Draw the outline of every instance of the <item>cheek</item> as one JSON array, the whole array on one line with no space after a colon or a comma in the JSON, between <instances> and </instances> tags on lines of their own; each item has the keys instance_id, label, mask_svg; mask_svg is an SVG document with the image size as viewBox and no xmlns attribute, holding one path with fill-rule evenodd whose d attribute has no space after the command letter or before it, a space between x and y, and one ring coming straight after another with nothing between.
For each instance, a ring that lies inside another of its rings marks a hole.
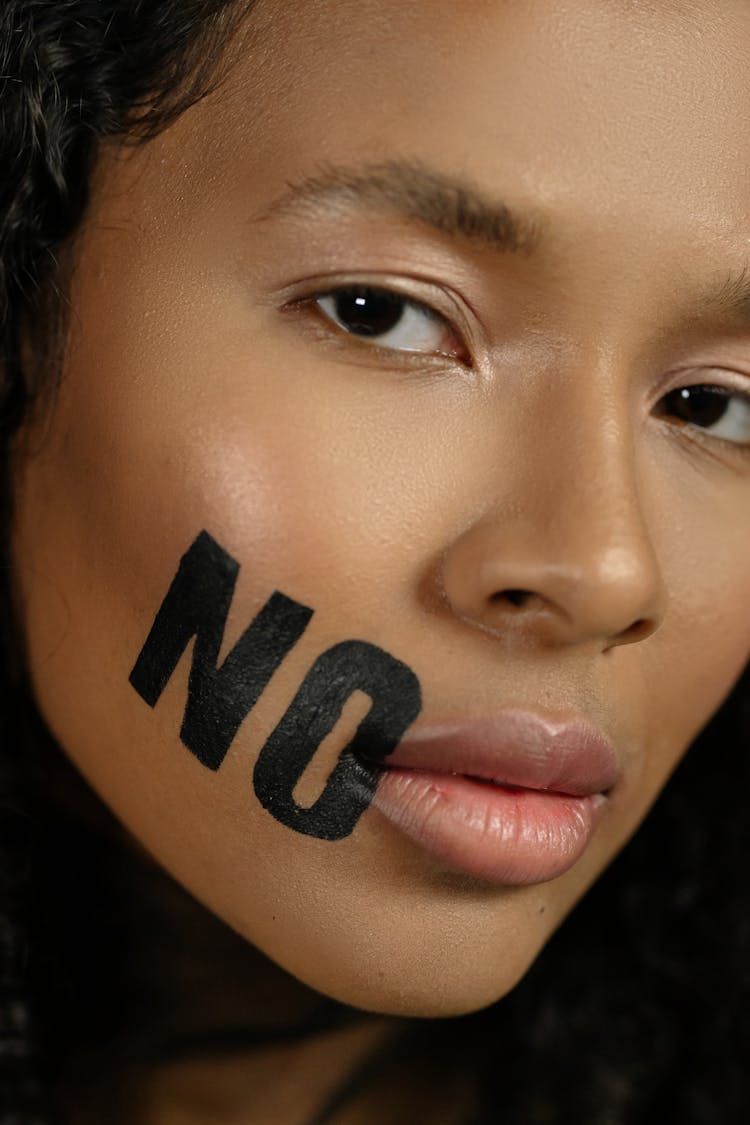
<instances>
[{"instance_id":1,"label":"cheek","mask_svg":"<svg viewBox=\"0 0 750 1125\"><path fill-rule=\"evenodd\" d=\"M412 443L393 434L393 404L383 401L381 419L376 405L365 425L357 416L357 397L318 378L321 372L266 344L228 337L229 326L241 320L229 294L217 323L204 316L211 329L189 335L183 308L163 340L135 335L132 309L119 331L111 324L106 337L88 339L72 358L54 420L40 452L26 468L19 523L25 523L24 540L33 545L35 565L60 589L85 587L87 598L103 593L111 606L150 607L181 554L201 528L206 528L236 557L248 563L243 576L249 597L261 604L277 586L302 601L312 600L334 620L341 617L341 602L350 599L346 610L375 615L386 588L400 580L400 563L415 508L425 509L412 484L418 455ZM385 480L383 468L397 444L400 450L399 465Z\"/></svg>"},{"instance_id":2,"label":"cheek","mask_svg":"<svg viewBox=\"0 0 750 1125\"><path fill-rule=\"evenodd\" d=\"M715 484L704 492L683 487L673 494L663 487L664 473L661 486L655 485L651 493L662 498L662 507L653 524L658 530L654 537L669 598L668 610L657 632L642 644L621 648L618 688L632 700L633 729L640 731L641 748L633 755L623 793L625 811L634 825L648 809L691 744L729 695L750 659L750 529L750 518L746 517L745 483L719 491Z\"/></svg>"},{"instance_id":3,"label":"cheek","mask_svg":"<svg viewBox=\"0 0 750 1125\"><path fill-rule=\"evenodd\" d=\"M314 685L320 699L303 695L280 737L260 754L254 773L257 798L287 825L330 840L349 834L371 797L372 779L332 777L324 810L304 818L289 797L302 753L287 761L281 817L277 783L260 769L265 762L284 760L284 746L319 747L351 695L360 690L374 701L360 734L386 755L420 710L418 681L407 667L373 643L348 639L374 635L367 616L381 616L386 577L378 571L379 555L356 540L373 536L373 521L364 518L362 497L374 494L341 464L352 456L346 435L346 408L337 413L323 396L291 396L265 372L256 348L256 370L244 373L241 390L230 352L200 384L183 354L171 357L179 383L153 352L116 350L106 395L97 382L97 341L73 356L40 453L28 461L20 477L15 559L21 582L32 673L38 700L54 732L99 790L115 803L134 801L136 793L100 753L102 730L142 776L147 767L144 746L174 793L181 790L182 741L210 770L219 770L244 718L254 712L243 734L242 746L255 751L269 733L269 717L289 701L290 684ZM238 701L230 722L188 703L198 662L212 682L205 696ZM134 680L133 665L181 556L187 568L164 603L173 606L140 656ZM246 629L253 662L219 679L217 672ZM202 540L212 546L236 572L220 597L223 568L194 550ZM163 656L186 621L204 620L208 613L214 638L202 644L209 629L187 631L171 657ZM132 687L153 707L160 702L154 721L137 706ZM205 749L205 740L229 722L222 745ZM367 553L370 569L364 576L353 564ZM366 781L370 784L359 803L350 793ZM190 657L193 662L189 691L185 672ZM268 686L283 661L283 674ZM168 751L155 756L161 739ZM324 423L334 439L324 442ZM289 606L302 620L291 621Z\"/></svg>"},{"instance_id":4,"label":"cheek","mask_svg":"<svg viewBox=\"0 0 750 1125\"><path fill-rule=\"evenodd\" d=\"M181 556L203 528L242 564L228 619L222 657L276 590L315 610L315 619L284 662L284 673L263 694L244 733L247 744L260 744L315 657L342 640L359 636L378 642L386 603L403 572L398 553L409 514L407 479L412 447L404 442L403 472L392 474L390 500L381 484L388 451L370 438L379 431L394 442L393 427L364 428L351 395L334 394L316 370L255 323L245 293L225 280L213 286L178 253L160 258L159 273L147 254L133 277L135 255L102 229L88 260L102 262L101 272L88 277L85 261L76 279L75 307L87 310L88 323L70 348L64 381L50 420L28 439L35 452L20 472L14 558L23 596L31 667L38 700L58 738L114 803L118 779L98 750L102 730L112 729L121 757L137 761L146 745L174 791L185 751L176 738L187 688L184 662L147 727L127 678ZM393 414L387 394L381 395L383 416ZM158 739L169 749L155 757Z\"/></svg>"},{"instance_id":5,"label":"cheek","mask_svg":"<svg viewBox=\"0 0 750 1125\"><path fill-rule=\"evenodd\" d=\"M120 421L93 430L80 426L74 444L70 427L51 433L44 452L26 465L17 517L16 564L25 601L26 625L36 697L55 735L96 791L147 850L197 898L298 977L345 1002L392 1011L450 1011L481 1005L516 978L529 955L491 960L502 925L486 923L477 938L484 971L468 979L462 950L478 906L470 896L457 904L446 894L424 896L414 873L418 865L366 823L350 837L337 843L293 832L253 799L253 769L262 748L317 655L333 641L359 633L340 608L333 623L322 612L285 661L284 675L263 694L236 744L214 774L177 737L188 695L188 660L181 661L152 712L127 681L183 550L205 518L207 499L215 498L227 521L238 505L237 491L210 488L182 457L164 458L162 448L173 449L170 426L180 427L168 417L160 435ZM296 516L277 518L269 496L278 497L278 479L261 464L258 491L240 493L261 509L260 527L272 529L257 540L252 512L227 523L240 545L235 557L258 543L259 572L243 565L227 625L224 649L229 649L275 587L295 595L294 576L303 574L304 557L269 566ZM81 466L101 459L102 471L87 477ZM70 379L69 412L58 417L77 418ZM226 479L231 473L208 469L207 479ZM362 714L343 717L352 732ZM227 443L245 469L248 457ZM337 751L347 732L338 729ZM511 941L516 923L505 923Z\"/></svg>"},{"instance_id":6,"label":"cheek","mask_svg":"<svg viewBox=\"0 0 750 1125\"><path fill-rule=\"evenodd\" d=\"M21 477L15 544L35 691L53 731L105 801L174 875L221 916L316 986L330 989L342 973L356 1003L368 995L363 966L376 965L398 991L406 980L431 995L438 975L449 993L494 999L629 835L691 739L728 692L748 655L750 580L750 533L737 519L737 497L713 513L696 501L668 525L676 504L666 500L653 522L664 529L657 547L670 593L670 614L652 640L618 649L597 692L629 707L638 736L618 810L580 866L550 887L499 894L495 901L421 892L423 869L367 823L342 845L298 835L267 815L252 795L253 764L317 655L342 640L360 636L389 648L398 636L424 671L432 707L457 696L453 663L433 660L446 636L420 612L415 594L422 567L471 520L497 440L494 428L436 394L408 407L370 378L366 395L324 378L323 363L302 366L280 347L231 335L230 325L242 322L240 303L224 292L210 316L210 295L163 312L159 331L149 329L148 298L136 291L125 319L100 308L107 330L74 352L52 425ZM227 624L224 655L276 589L315 610L315 618L253 710L240 738L216 774L208 771L178 738L188 692L188 660L182 661L152 712L127 681L182 554L203 527L243 564ZM467 934L482 954L482 972L465 967ZM459 671L467 680L476 649L459 637L452 652L472 654ZM385 930L379 926L384 900L392 904ZM681 537L673 528L691 522L696 531ZM83 294L80 307L96 307L93 293ZM447 432L446 417L458 417L454 433ZM465 446L465 432L485 436ZM554 907L541 917L537 902ZM190 331L199 311L201 332Z\"/></svg>"},{"instance_id":7,"label":"cheek","mask_svg":"<svg viewBox=\"0 0 750 1125\"><path fill-rule=\"evenodd\" d=\"M662 649L656 684L662 684L666 699L662 721L666 729L671 724L676 742L686 728L691 739L726 698L750 657L750 514L747 510L747 476L727 477L724 489L715 485L704 492L683 488L683 510L675 522L678 529L663 548L665 579L669 583L670 611L663 625Z\"/></svg>"}]
</instances>

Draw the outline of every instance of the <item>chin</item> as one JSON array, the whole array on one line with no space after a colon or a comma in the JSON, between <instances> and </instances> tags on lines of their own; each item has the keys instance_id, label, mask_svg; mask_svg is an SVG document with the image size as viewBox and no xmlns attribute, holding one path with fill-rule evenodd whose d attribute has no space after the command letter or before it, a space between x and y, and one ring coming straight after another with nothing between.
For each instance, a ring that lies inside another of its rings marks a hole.
<instances>
[{"instance_id":1,"label":"chin","mask_svg":"<svg viewBox=\"0 0 750 1125\"><path fill-rule=\"evenodd\" d=\"M280 965L307 986L343 1004L378 1015L412 1018L449 1018L467 1015L492 1005L510 992L524 977L537 954L509 956L499 965L488 965L472 952L469 942L462 957L447 965L445 957L430 958L416 955L398 962L375 959L338 959L334 965L322 958L313 965Z\"/></svg>"}]
</instances>

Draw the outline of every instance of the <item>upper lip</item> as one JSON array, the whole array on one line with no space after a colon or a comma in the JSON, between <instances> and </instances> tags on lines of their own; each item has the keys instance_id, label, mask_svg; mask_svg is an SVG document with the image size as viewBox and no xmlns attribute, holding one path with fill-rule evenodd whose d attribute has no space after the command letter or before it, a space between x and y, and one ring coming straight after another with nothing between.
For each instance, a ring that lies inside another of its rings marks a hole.
<instances>
[{"instance_id":1,"label":"upper lip","mask_svg":"<svg viewBox=\"0 0 750 1125\"><path fill-rule=\"evenodd\" d=\"M585 796L606 792L614 786L622 771L613 742L587 720L579 718L556 721L528 711L506 710L492 716L468 720L449 721L434 725L411 728L396 748L383 762L384 766L464 775L524 789L548 790L575 796Z\"/></svg>"}]
</instances>

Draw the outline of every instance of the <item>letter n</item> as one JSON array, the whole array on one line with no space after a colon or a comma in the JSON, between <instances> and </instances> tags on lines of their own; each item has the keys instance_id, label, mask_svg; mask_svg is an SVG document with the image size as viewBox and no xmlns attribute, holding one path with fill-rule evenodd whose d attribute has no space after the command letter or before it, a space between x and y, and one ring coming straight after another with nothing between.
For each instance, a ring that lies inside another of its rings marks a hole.
<instances>
[{"instance_id":1,"label":"letter n","mask_svg":"<svg viewBox=\"0 0 750 1125\"><path fill-rule=\"evenodd\" d=\"M179 737L188 748L208 769L218 770L242 722L253 707L279 665L304 632L314 611L275 591L219 666L218 659L240 566L206 531L202 531L181 559L177 573L160 608L128 681L151 708L155 706L191 640L195 638L185 712Z\"/></svg>"}]
</instances>

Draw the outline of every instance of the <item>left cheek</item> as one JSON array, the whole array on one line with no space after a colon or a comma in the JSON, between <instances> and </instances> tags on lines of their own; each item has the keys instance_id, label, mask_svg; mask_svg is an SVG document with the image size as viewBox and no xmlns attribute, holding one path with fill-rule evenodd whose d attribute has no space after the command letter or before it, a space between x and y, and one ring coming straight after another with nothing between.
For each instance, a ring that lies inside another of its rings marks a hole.
<instances>
[{"instance_id":1,"label":"left cheek","mask_svg":"<svg viewBox=\"0 0 750 1125\"><path fill-rule=\"evenodd\" d=\"M693 727L690 731L691 738L719 707L740 675L750 657L750 519L743 516L749 497L745 495L741 510L723 513L721 524L714 529L708 524L702 534L690 568L686 567L685 576L674 597L671 629L673 640L671 659L665 661L663 673L674 686L674 708L676 715L684 714Z\"/></svg>"},{"instance_id":2,"label":"left cheek","mask_svg":"<svg viewBox=\"0 0 750 1125\"><path fill-rule=\"evenodd\" d=\"M750 659L750 569L749 565L745 573L724 571L719 577L714 566L715 584L696 578L686 586L691 592L680 599L664 628L663 645L654 644L653 659L644 662L642 674L651 687L646 694L648 711L643 727L648 731L648 745L642 757L636 783L639 793L632 797L639 808L647 808L705 725L723 704ZM710 578L709 564L703 574Z\"/></svg>"}]
</instances>

